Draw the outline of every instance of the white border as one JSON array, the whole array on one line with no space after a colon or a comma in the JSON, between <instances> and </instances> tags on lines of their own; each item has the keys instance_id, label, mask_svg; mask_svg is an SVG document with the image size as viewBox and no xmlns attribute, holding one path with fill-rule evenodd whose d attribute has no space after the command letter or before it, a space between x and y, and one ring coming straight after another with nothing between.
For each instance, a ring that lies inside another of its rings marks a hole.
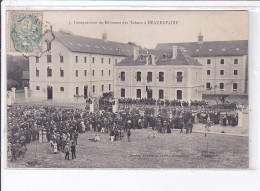
<instances>
[{"instance_id":1,"label":"white border","mask_svg":"<svg viewBox=\"0 0 260 191\"><path fill-rule=\"evenodd\" d=\"M192 2L172 2L168 1L164 2L129 2L131 1L121 2L117 1L113 2L72 2L66 1L62 2L46 1L39 2L31 1L24 1L20 2L14 1L2 2L2 39L1 43L2 51L1 63L2 63L6 63L5 32L6 21L5 20L5 11L14 9L17 10L115 10L249 10L249 85L250 129L249 133L250 143L250 170L209 170L184 169L162 170L81 170L75 169L51 170L47 169L43 170L18 170L6 169L6 143L6 136L3 136L5 131L6 123L6 64L1 64L1 109L2 157L1 163L2 177L2 189L10 191L15 190L35 190L39 191L44 190L60 190L79 189L110 190L120 189L127 190L171 190L175 189L188 190L231 190L260 190L259 151L257 145L260 145L259 132L258 128L260 127L259 118L260 114L259 110L260 106L259 102L260 96L260 50L260 40L259 36L260 32L259 26L260 16L260 2L214 2L210 1Z\"/></svg>"}]
</instances>

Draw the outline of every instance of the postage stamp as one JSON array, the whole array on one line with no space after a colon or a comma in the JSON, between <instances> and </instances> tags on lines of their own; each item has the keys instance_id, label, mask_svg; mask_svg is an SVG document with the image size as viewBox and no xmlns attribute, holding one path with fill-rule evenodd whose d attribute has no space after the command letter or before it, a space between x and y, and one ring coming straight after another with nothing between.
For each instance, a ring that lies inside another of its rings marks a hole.
<instances>
[{"instance_id":1,"label":"postage stamp","mask_svg":"<svg viewBox=\"0 0 260 191\"><path fill-rule=\"evenodd\" d=\"M12 12L10 16L10 22L11 20L10 29L10 40L11 38L10 45L11 45L10 49L12 52L17 51L23 53L32 53L40 50L41 48L42 32L42 16L41 12L36 12L38 13L32 12Z\"/></svg>"}]
</instances>

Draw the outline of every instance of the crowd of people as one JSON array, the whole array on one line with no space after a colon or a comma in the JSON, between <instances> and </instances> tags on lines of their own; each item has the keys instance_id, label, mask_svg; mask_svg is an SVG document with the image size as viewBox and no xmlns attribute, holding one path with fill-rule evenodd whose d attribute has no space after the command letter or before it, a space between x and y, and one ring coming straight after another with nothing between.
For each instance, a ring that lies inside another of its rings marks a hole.
<instances>
[{"instance_id":1,"label":"crowd of people","mask_svg":"<svg viewBox=\"0 0 260 191\"><path fill-rule=\"evenodd\" d=\"M138 129L151 127L154 131L158 131L160 133L171 133L171 129L180 129L181 133L185 128L187 133L192 133L193 123L206 123L210 121L214 124L220 124L226 126L233 126L237 125L238 119L238 115L235 113L228 113L196 111L183 107L179 108L163 109L163 107L155 109L143 107L131 107L127 104L120 104L118 113L113 113L109 111L100 110L92 114L88 110L57 108L38 106L24 106L16 105L8 107L8 153L12 160L16 160L17 157L23 157L26 152L26 145L32 141L39 141L44 131L46 135L47 142L50 142L52 153L63 152L65 153L65 158L69 160L69 150L71 151L73 160L76 156L76 150L77 140L80 134L92 130L96 132L95 136L91 140L96 142L101 140L99 133L107 133L111 141L121 140L125 135L130 143L131 129Z\"/></svg>"},{"instance_id":2,"label":"crowd of people","mask_svg":"<svg viewBox=\"0 0 260 191\"><path fill-rule=\"evenodd\" d=\"M153 105L170 106L190 106L188 105L195 106L204 106L208 104L208 103L204 101L200 101L194 100L196 101L191 101L191 103L184 101L176 100L158 99L159 100L153 99L149 99L145 98L139 99L123 98L119 98L121 99L118 99L119 103L124 104L130 104L145 105Z\"/></svg>"}]
</instances>

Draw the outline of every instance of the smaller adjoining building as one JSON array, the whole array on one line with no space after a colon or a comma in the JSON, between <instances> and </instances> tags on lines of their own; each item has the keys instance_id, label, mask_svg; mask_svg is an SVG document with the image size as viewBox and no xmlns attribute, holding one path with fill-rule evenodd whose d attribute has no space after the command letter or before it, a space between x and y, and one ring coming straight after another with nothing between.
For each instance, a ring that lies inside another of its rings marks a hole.
<instances>
[{"instance_id":1,"label":"smaller adjoining building","mask_svg":"<svg viewBox=\"0 0 260 191\"><path fill-rule=\"evenodd\" d=\"M185 49L174 45L171 49L157 49L141 50L137 47L135 47L133 56L127 58L115 65L114 82L115 98L128 98L137 99L146 98L159 99L191 101L192 100L202 100L202 92L203 88L202 75L202 66L199 62L188 55Z\"/></svg>"}]
</instances>

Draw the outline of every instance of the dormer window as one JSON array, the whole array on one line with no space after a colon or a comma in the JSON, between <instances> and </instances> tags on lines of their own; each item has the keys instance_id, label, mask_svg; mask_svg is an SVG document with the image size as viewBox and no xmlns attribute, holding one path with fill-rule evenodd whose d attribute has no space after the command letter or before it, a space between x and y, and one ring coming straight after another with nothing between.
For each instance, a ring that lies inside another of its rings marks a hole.
<instances>
[{"instance_id":1,"label":"dormer window","mask_svg":"<svg viewBox=\"0 0 260 191\"><path fill-rule=\"evenodd\" d=\"M144 61L142 60L144 60L144 56L142 55L140 55L140 60Z\"/></svg>"},{"instance_id":2,"label":"dormer window","mask_svg":"<svg viewBox=\"0 0 260 191\"><path fill-rule=\"evenodd\" d=\"M148 60L148 65L152 65L152 55L149 55Z\"/></svg>"},{"instance_id":3,"label":"dormer window","mask_svg":"<svg viewBox=\"0 0 260 191\"><path fill-rule=\"evenodd\" d=\"M163 60L167 60L167 55L165 54L163 54L162 57Z\"/></svg>"}]
</instances>

